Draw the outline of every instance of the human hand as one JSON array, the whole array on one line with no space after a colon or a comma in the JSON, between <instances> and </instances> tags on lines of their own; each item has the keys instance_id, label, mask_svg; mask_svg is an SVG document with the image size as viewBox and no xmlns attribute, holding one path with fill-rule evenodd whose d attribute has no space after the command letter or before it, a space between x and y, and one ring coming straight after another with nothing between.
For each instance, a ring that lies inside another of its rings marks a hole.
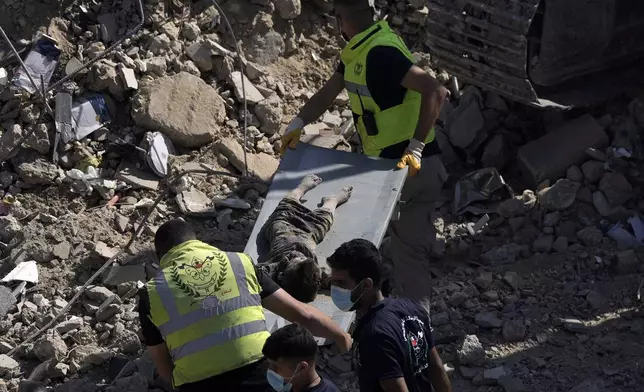
<instances>
[{"instance_id":1,"label":"human hand","mask_svg":"<svg viewBox=\"0 0 644 392\"><path fill-rule=\"evenodd\" d=\"M331 349L334 354L341 355L347 353L351 348L353 341L351 337L348 333L344 333L343 339L338 340L340 341L335 341L335 342L331 347Z\"/></svg>"},{"instance_id":2,"label":"human hand","mask_svg":"<svg viewBox=\"0 0 644 392\"><path fill-rule=\"evenodd\" d=\"M425 144L413 138L411 138L409 144L400 160L399 161L396 166L398 169L402 169L409 166L408 176L415 176L421 168L422 154Z\"/></svg>"},{"instance_id":3,"label":"human hand","mask_svg":"<svg viewBox=\"0 0 644 392\"><path fill-rule=\"evenodd\" d=\"M282 136L281 141L280 154L283 156L286 151L287 147L289 147L292 149L296 148L298 142L300 138L304 125L304 121L299 117L295 117L290 123Z\"/></svg>"}]
</instances>

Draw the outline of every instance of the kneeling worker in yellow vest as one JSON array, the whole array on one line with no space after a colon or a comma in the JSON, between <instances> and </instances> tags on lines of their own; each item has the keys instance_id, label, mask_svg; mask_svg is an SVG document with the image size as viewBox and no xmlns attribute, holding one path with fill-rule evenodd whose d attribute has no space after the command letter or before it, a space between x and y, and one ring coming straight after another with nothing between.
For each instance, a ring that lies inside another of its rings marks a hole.
<instances>
[{"instance_id":1,"label":"kneeling worker in yellow vest","mask_svg":"<svg viewBox=\"0 0 644 392\"><path fill-rule=\"evenodd\" d=\"M183 220L172 220L161 226L155 236L155 249L160 261L161 270L140 292L139 313L144 339L159 374L181 392L205 391L264 391L270 388L266 378L266 368L261 349L269 335L262 306L294 323L299 324L316 335L334 340L340 352L347 352L351 345L351 337L334 324L330 318L311 306L298 302L273 282L267 275L256 268L250 257L242 253L225 252L198 240L191 226Z\"/></svg>"},{"instance_id":2,"label":"kneeling worker in yellow vest","mask_svg":"<svg viewBox=\"0 0 644 392\"><path fill-rule=\"evenodd\" d=\"M434 126L448 92L439 82L414 63L414 58L401 37L396 34L385 21L374 22L374 14L368 0L334 0L334 14L340 31L347 43L340 55L340 61L334 73L320 90L314 94L288 126L282 138L282 152L296 147L304 126L316 120L331 106L338 95L346 88L357 132L365 155L395 160L391 163L400 169L409 168L407 181L401 193L400 217L390 225L390 240L387 249L394 266L394 277L397 295L420 301L428 311L431 291L430 255L435 251L436 238L430 215L447 178L447 173L440 158L440 151L435 136Z\"/></svg>"}]
</instances>

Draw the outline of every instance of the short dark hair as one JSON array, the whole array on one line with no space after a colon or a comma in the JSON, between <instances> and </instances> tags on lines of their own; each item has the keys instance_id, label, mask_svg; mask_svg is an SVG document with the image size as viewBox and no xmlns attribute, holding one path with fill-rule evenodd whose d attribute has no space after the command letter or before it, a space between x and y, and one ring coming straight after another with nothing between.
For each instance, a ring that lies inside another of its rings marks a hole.
<instances>
[{"instance_id":1,"label":"short dark hair","mask_svg":"<svg viewBox=\"0 0 644 392\"><path fill-rule=\"evenodd\" d=\"M161 258L174 247L188 241L196 239L196 234L191 225L181 219L173 219L160 226L155 235L154 243L157 256Z\"/></svg>"},{"instance_id":2,"label":"short dark hair","mask_svg":"<svg viewBox=\"0 0 644 392\"><path fill-rule=\"evenodd\" d=\"M296 264L296 265L283 271L280 281L280 286L294 298L301 302L308 303L316 299L317 292L320 287L321 277L321 271L315 260L311 259L307 259Z\"/></svg>"},{"instance_id":3,"label":"short dark hair","mask_svg":"<svg viewBox=\"0 0 644 392\"><path fill-rule=\"evenodd\" d=\"M371 278L374 282L374 286L379 288L382 282L383 268L381 254L374 244L369 241L362 239L354 239L344 243L327 259L327 264L333 269L338 269L347 271L350 277L357 282L362 281L367 278Z\"/></svg>"},{"instance_id":4,"label":"short dark hair","mask_svg":"<svg viewBox=\"0 0 644 392\"><path fill-rule=\"evenodd\" d=\"M317 351L317 343L311 332L296 324L289 324L275 331L267 339L262 350L263 355L268 359L275 360L282 358L292 360L302 360L311 362L314 361Z\"/></svg>"}]
</instances>

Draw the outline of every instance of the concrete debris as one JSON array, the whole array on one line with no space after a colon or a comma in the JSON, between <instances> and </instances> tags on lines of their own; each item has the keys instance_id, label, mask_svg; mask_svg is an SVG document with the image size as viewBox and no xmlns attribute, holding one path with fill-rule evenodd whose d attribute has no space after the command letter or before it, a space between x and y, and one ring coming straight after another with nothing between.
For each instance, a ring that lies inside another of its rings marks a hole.
<instances>
[{"instance_id":1,"label":"concrete debris","mask_svg":"<svg viewBox=\"0 0 644 392\"><path fill-rule=\"evenodd\" d=\"M503 326L503 321L497 317L496 312L484 312L478 313L475 317L475 323L480 326L484 328L499 328Z\"/></svg>"},{"instance_id":2,"label":"concrete debris","mask_svg":"<svg viewBox=\"0 0 644 392\"><path fill-rule=\"evenodd\" d=\"M54 359L60 361L67 355L68 349L64 341L56 330L50 330L36 341L34 344L34 353L39 360L44 362L50 359Z\"/></svg>"},{"instance_id":3,"label":"concrete debris","mask_svg":"<svg viewBox=\"0 0 644 392\"><path fill-rule=\"evenodd\" d=\"M509 342L514 341L520 341L524 340L526 333L526 329L525 322L519 318L514 320L508 320L504 322L502 330L502 335L504 340Z\"/></svg>"},{"instance_id":4,"label":"concrete debris","mask_svg":"<svg viewBox=\"0 0 644 392\"><path fill-rule=\"evenodd\" d=\"M588 246L592 246L600 244L604 236L601 230L593 226L587 227L577 232L577 237L584 245Z\"/></svg>"},{"instance_id":5,"label":"concrete debris","mask_svg":"<svg viewBox=\"0 0 644 392\"><path fill-rule=\"evenodd\" d=\"M525 190L522 195L504 201L499 204L497 208L497 212L503 217L510 218L525 214L533 208L537 201L537 199L533 191L529 190Z\"/></svg>"},{"instance_id":6,"label":"concrete debris","mask_svg":"<svg viewBox=\"0 0 644 392\"><path fill-rule=\"evenodd\" d=\"M460 365L471 366L483 366L486 361L486 354L484 349L477 336L475 335L467 335L464 340L460 345L457 351L458 360Z\"/></svg>"},{"instance_id":7,"label":"concrete debris","mask_svg":"<svg viewBox=\"0 0 644 392\"><path fill-rule=\"evenodd\" d=\"M266 181L270 181L280 163L273 156L263 153L258 154L247 154L248 170L249 174L253 175L262 180ZM244 167L244 154L242 146L238 142L233 139L228 138L220 141L217 147L221 153L225 155L233 166L243 173Z\"/></svg>"},{"instance_id":8,"label":"concrete debris","mask_svg":"<svg viewBox=\"0 0 644 392\"><path fill-rule=\"evenodd\" d=\"M605 171L603 162L595 161L591 160L584 163L581 168L583 174L586 181L591 184L595 184L601 180L604 175Z\"/></svg>"},{"instance_id":9,"label":"concrete debris","mask_svg":"<svg viewBox=\"0 0 644 392\"><path fill-rule=\"evenodd\" d=\"M599 184L599 189L601 190L612 207L616 207L624 205L633 195L633 188L626 178L621 173L604 173Z\"/></svg>"},{"instance_id":10,"label":"concrete debris","mask_svg":"<svg viewBox=\"0 0 644 392\"><path fill-rule=\"evenodd\" d=\"M0 354L0 374L6 377L10 377L14 375L19 371L20 367L19 363L15 360L5 354Z\"/></svg>"},{"instance_id":11,"label":"concrete debris","mask_svg":"<svg viewBox=\"0 0 644 392\"><path fill-rule=\"evenodd\" d=\"M585 115L564 124L550 131L543 137L527 144L519 149L517 158L519 165L527 179L535 186L547 179L553 181L565 175L569 167L581 163L585 156L585 151L588 147L603 148L608 144L608 138L602 126L590 115Z\"/></svg>"},{"instance_id":12,"label":"concrete debris","mask_svg":"<svg viewBox=\"0 0 644 392\"><path fill-rule=\"evenodd\" d=\"M508 244L495 248L481 255L481 260L489 264L500 264L513 263L517 258L521 252L523 248L519 245L515 244Z\"/></svg>"},{"instance_id":13,"label":"concrete debris","mask_svg":"<svg viewBox=\"0 0 644 392\"><path fill-rule=\"evenodd\" d=\"M560 179L552 186L544 189L538 193L538 199L540 204L549 211L564 210L572 206L576 199L577 192L581 184L573 182L567 179Z\"/></svg>"},{"instance_id":14,"label":"concrete debris","mask_svg":"<svg viewBox=\"0 0 644 392\"><path fill-rule=\"evenodd\" d=\"M506 165L508 158L507 156L508 150L506 139L502 134L497 134L489 141L485 147L481 161L482 164L487 167L494 167L499 170L502 170Z\"/></svg>"},{"instance_id":15,"label":"concrete debris","mask_svg":"<svg viewBox=\"0 0 644 392\"><path fill-rule=\"evenodd\" d=\"M613 265L615 271L619 274L625 274L636 273L640 268L644 264L640 263L640 262L638 257L634 250L630 249L628 250L624 250L616 254Z\"/></svg>"},{"instance_id":16,"label":"concrete debris","mask_svg":"<svg viewBox=\"0 0 644 392\"><path fill-rule=\"evenodd\" d=\"M217 214L212 201L202 192L197 189L193 189L184 191L176 195L176 201L182 213L190 216L209 217L213 217Z\"/></svg>"},{"instance_id":17,"label":"concrete debris","mask_svg":"<svg viewBox=\"0 0 644 392\"><path fill-rule=\"evenodd\" d=\"M162 133L171 139L175 145L183 147L199 147L213 140L214 134L225 119L225 113L224 102L214 89L198 77L181 71L179 74L154 80L143 85L135 96L132 109L132 116L137 125Z\"/></svg>"},{"instance_id":18,"label":"concrete debris","mask_svg":"<svg viewBox=\"0 0 644 392\"><path fill-rule=\"evenodd\" d=\"M261 101L255 106L255 114L259 120L261 125L260 130L267 135L270 136L274 134L279 130L283 116L282 113L282 101L277 95L273 95L268 98Z\"/></svg>"},{"instance_id":19,"label":"concrete debris","mask_svg":"<svg viewBox=\"0 0 644 392\"><path fill-rule=\"evenodd\" d=\"M249 104L253 105L257 104L265 99L265 98L257 89L248 78L239 71L231 72L230 79L230 83L233 87L234 93L237 99L242 103L245 95L246 100Z\"/></svg>"}]
</instances>

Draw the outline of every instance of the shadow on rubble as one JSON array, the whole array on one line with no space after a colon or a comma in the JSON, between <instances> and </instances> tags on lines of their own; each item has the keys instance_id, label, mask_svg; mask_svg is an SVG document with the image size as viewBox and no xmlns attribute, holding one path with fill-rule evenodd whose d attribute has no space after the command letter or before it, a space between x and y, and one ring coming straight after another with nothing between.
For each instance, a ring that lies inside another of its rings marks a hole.
<instances>
[{"instance_id":1,"label":"shadow on rubble","mask_svg":"<svg viewBox=\"0 0 644 392\"><path fill-rule=\"evenodd\" d=\"M67 7L74 3L74 0L39 1L33 0L21 0L19 1L5 1L0 7L0 24L14 44L21 39L31 40L34 36L41 26L48 26L53 18L61 15ZM0 40L0 63L3 61L3 50L11 50L4 42Z\"/></svg>"}]
</instances>

